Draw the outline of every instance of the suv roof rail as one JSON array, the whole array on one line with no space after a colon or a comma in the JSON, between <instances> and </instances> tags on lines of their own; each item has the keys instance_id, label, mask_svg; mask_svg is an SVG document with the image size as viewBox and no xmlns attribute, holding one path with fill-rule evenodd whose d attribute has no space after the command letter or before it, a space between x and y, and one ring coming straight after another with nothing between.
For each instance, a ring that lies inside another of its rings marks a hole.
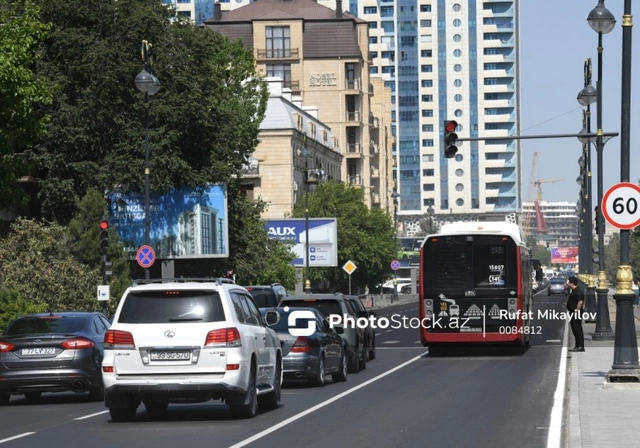
<instances>
[{"instance_id":1,"label":"suv roof rail","mask_svg":"<svg viewBox=\"0 0 640 448\"><path fill-rule=\"evenodd\" d=\"M166 278L144 279L136 279L132 280L132 286L148 284L171 283L177 283L196 282L209 283L214 282L218 285L227 284L235 284L235 282L228 278L195 278L186 277L182 278Z\"/></svg>"}]
</instances>

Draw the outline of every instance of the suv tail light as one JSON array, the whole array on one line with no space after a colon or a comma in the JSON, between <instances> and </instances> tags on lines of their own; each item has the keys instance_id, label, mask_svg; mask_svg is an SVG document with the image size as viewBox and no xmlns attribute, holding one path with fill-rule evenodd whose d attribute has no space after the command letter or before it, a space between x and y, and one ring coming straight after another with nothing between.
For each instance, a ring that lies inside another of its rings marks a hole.
<instances>
[{"instance_id":1,"label":"suv tail light","mask_svg":"<svg viewBox=\"0 0 640 448\"><path fill-rule=\"evenodd\" d=\"M14 345L8 342L2 341L0 341L0 353L5 353L13 351Z\"/></svg>"},{"instance_id":2,"label":"suv tail light","mask_svg":"<svg viewBox=\"0 0 640 448\"><path fill-rule=\"evenodd\" d=\"M114 348L114 346L124 347L129 346L132 348L135 348L135 343L132 334L129 332L118 330L108 330L105 334L104 343L105 348Z\"/></svg>"},{"instance_id":3,"label":"suv tail light","mask_svg":"<svg viewBox=\"0 0 640 448\"><path fill-rule=\"evenodd\" d=\"M92 348L96 345L92 341L82 338L74 338L65 341L61 343L61 346L66 349L85 349Z\"/></svg>"},{"instance_id":4,"label":"suv tail light","mask_svg":"<svg viewBox=\"0 0 640 448\"><path fill-rule=\"evenodd\" d=\"M294 353L306 353L310 352L311 348L306 337L300 336L299 336L294 343L290 351Z\"/></svg>"},{"instance_id":5,"label":"suv tail light","mask_svg":"<svg viewBox=\"0 0 640 448\"><path fill-rule=\"evenodd\" d=\"M205 342L204 346L215 346L238 347L242 347L240 336L238 329L234 327L229 327L231 328L226 328L213 330L208 332Z\"/></svg>"}]
</instances>

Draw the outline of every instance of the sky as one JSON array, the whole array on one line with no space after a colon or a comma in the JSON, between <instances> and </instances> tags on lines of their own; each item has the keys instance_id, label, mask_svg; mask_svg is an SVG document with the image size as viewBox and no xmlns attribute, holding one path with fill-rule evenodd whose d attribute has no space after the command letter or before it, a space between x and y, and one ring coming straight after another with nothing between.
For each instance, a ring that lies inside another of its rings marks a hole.
<instances>
[{"instance_id":1,"label":"sky","mask_svg":"<svg viewBox=\"0 0 640 448\"><path fill-rule=\"evenodd\" d=\"M598 4L597 0L521 0L520 4L521 110L521 135L536 135L578 133L582 128L582 109L576 97L584 85L584 64L586 58L592 58L592 83L595 88L597 79L598 37L586 20L589 13ZM531 190L532 165L535 152L539 152L536 179L563 179L562 181L542 183L542 200L577 202L580 188L576 182L580 172L578 160L582 152L582 144L575 138L522 140L522 201L534 200L537 195L537 188ZM615 29L603 36L603 85L603 132L620 132L621 114L622 17L625 0L609 0L604 2L616 19ZM630 164L630 182L638 183L640 176L640 107L640 86L633 81L640 79L640 28L632 27L632 54ZM621 176L620 155L621 141L619 135L606 142L603 153L603 191L620 182ZM597 199L597 170L595 146L592 146L592 195L594 206ZM597 128L596 103L591 105L591 128L594 133ZM640 16L640 11L631 9L635 19Z\"/></svg>"}]
</instances>

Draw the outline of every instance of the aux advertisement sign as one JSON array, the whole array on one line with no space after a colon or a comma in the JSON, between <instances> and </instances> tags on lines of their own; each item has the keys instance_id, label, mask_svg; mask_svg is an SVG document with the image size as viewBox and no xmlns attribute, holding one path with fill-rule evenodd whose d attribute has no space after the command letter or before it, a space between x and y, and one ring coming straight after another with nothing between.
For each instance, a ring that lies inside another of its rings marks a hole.
<instances>
[{"instance_id":1,"label":"aux advertisement sign","mask_svg":"<svg viewBox=\"0 0 640 448\"><path fill-rule=\"evenodd\" d=\"M337 267L337 218L309 218L309 267ZM304 218L293 219L267 220L265 226L271 238L292 242L292 251L297 255L291 264L296 267L306 267L305 247L306 241L306 223Z\"/></svg>"},{"instance_id":2,"label":"aux advertisement sign","mask_svg":"<svg viewBox=\"0 0 640 448\"><path fill-rule=\"evenodd\" d=\"M150 194L149 220L150 224L150 244L153 248L158 259L211 258L219 258L228 257L228 219L226 189L225 185L215 184L204 187L173 189L164 194ZM145 244L145 199L143 194L129 194L113 193L108 195L110 202L110 226L118 235L130 257L134 258L139 247Z\"/></svg>"}]
</instances>

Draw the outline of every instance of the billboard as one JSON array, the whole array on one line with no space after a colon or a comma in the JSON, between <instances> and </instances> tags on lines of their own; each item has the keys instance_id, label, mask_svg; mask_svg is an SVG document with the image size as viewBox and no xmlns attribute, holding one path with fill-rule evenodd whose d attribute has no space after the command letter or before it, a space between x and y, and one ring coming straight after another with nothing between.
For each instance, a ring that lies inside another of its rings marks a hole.
<instances>
[{"instance_id":1,"label":"billboard","mask_svg":"<svg viewBox=\"0 0 640 448\"><path fill-rule=\"evenodd\" d=\"M308 218L309 230L309 267L337 267L337 218ZM267 220L265 225L270 237L284 241L288 241L293 243L292 251L297 255L291 264L296 267L306 267L305 247L306 241L306 220L302 218L294 219Z\"/></svg>"},{"instance_id":2,"label":"billboard","mask_svg":"<svg viewBox=\"0 0 640 448\"><path fill-rule=\"evenodd\" d=\"M551 250L551 263L566 264L573 264L578 263L578 247L552 247Z\"/></svg>"},{"instance_id":3,"label":"billboard","mask_svg":"<svg viewBox=\"0 0 640 448\"><path fill-rule=\"evenodd\" d=\"M150 224L150 244L154 249L157 259L216 258L228 257L228 220L226 187L220 183L203 187L173 189L164 194L150 194L149 220ZM134 257L138 248L145 244L145 200L143 194L129 194L113 193L108 195L110 202L110 226L118 235L130 257Z\"/></svg>"}]
</instances>

